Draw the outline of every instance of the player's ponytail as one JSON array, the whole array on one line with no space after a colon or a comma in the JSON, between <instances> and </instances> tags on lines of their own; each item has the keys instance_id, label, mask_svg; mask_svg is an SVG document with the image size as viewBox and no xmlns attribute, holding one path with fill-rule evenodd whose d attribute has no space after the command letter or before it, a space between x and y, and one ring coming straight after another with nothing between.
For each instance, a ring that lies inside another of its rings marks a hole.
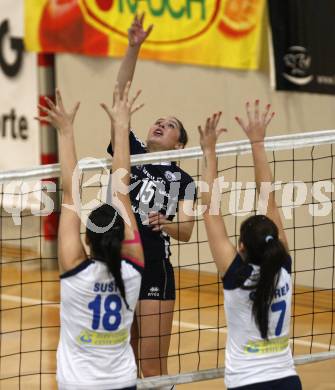
<instances>
[{"instance_id":1,"label":"player's ponytail","mask_svg":"<svg viewBox=\"0 0 335 390\"><path fill-rule=\"evenodd\" d=\"M107 204L104 204L91 212L89 218L92 224L98 227L103 228L109 225L112 225L108 231L101 233L92 231L91 229L86 228L86 233L91 247L92 255L96 260L104 262L107 266L109 271L113 276L117 287L128 309L129 307L126 297L124 282L122 278L121 269L121 252L122 242L124 239L124 221L113 207Z\"/></svg>"},{"instance_id":2,"label":"player's ponytail","mask_svg":"<svg viewBox=\"0 0 335 390\"><path fill-rule=\"evenodd\" d=\"M104 234L101 241L101 246L105 261L110 272L114 277L117 286L124 301L126 305L127 309L130 309L126 299L124 283L122 278L121 271L121 252L122 242L124 238L124 224L122 219L120 218L122 223L115 226L109 231Z\"/></svg>"},{"instance_id":3,"label":"player's ponytail","mask_svg":"<svg viewBox=\"0 0 335 390\"><path fill-rule=\"evenodd\" d=\"M241 226L240 239L244 246L246 251L247 262L260 266L258 277L250 287L243 286L242 288L252 289L253 291L250 295L253 302L252 307L252 311L257 325L263 339L268 339L269 309L274 296L280 274L281 267L284 265L288 258L288 254L283 244L279 239L277 226L268 218L262 215L257 215L247 219Z\"/></svg>"}]
</instances>

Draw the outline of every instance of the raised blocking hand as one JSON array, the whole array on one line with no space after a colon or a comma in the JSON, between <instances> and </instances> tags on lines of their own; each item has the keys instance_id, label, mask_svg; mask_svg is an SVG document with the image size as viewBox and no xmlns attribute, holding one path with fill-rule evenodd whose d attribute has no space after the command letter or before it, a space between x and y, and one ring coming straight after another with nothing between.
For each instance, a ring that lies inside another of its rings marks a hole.
<instances>
[{"instance_id":1,"label":"raised blocking hand","mask_svg":"<svg viewBox=\"0 0 335 390\"><path fill-rule=\"evenodd\" d=\"M259 100L255 100L253 112L250 109L250 103L247 101L246 106L247 124L243 119L239 117L235 117L236 121L241 127L247 136L251 143L263 142L265 137L267 127L276 113L270 111L271 105L268 103L262 113L260 113L260 104Z\"/></svg>"},{"instance_id":2,"label":"raised blocking hand","mask_svg":"<svg viewBox=\"0 0 335 390\"><path fill-rule=\"evenodd\" d=\"M38 108L45 114L34 118L42 122L46 122L50 124L58 130L62 134L72 129L73 123L78 110L80 105L79 101L70 112L67 112L64 107L60 91L56 88L56 104L46 97L44 98L47 106L39 104Z\"/></svg>"}]
</instances>

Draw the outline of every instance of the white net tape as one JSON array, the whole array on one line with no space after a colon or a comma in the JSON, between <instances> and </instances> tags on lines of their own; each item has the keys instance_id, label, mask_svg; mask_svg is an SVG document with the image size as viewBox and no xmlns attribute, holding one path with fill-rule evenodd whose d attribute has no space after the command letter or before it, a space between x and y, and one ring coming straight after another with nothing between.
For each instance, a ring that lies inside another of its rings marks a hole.
<instances>
[{"instance_id":1,"label":"white net tape","mask_svg":"<svg viewBox=\"0 0 335 390\"><path fill-rule=\"evenodd\" d=\"M307 133L302 133L280 136L267 137L265 141L266 150L270 152L272 151L296 149L311 146L335 143L335 130L326 130ZM139 154L131 157L131 165L146 164L168 161L191 159L199 159L202 155L201 147L192 147L186 149L146 154ZM13 180L26 180L41 179L60 176L60 164L50 164L31 168L0 172L0 183L4 183ZM217 152L218 156L229 156L250 153L251 151L250 143L245 140L241 141L235 141L223 143L217 145ZM84 171L93 171L97 169L111 167L111 159L83 159L78 166Z\"/></svg>"},{"instance_id":2,"label":"white net tape","mask_svg":"<svg viewBox=\"0 0 335 390\"><path fill-rule=\"evenodd\" d=\"M160 377L152 377L139 380L138 385L137 384L138 389L145 389L156 388L166 386L170 386L210 380L224 378L224 368L218 368L216 369L202 370L197 372L175 375ZM296 365L300 365L304 364L313 363L335 358L335 351L331 352L326 352L318 353L311 355L303 355L295 357L294 361Z\"/></svg>"}]
</instances>

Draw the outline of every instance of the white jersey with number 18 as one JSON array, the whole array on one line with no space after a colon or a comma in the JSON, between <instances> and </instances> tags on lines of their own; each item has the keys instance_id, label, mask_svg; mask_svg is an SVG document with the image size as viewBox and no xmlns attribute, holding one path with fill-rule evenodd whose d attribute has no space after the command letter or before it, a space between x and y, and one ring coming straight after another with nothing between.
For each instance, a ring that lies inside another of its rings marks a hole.
<instances>
[{"instance_id":1,"label":"white jersey with number 18","mask_svg":"<svg viewBox=\"0 0 335 390\"><path fill-rule=\"evenodd\" d=\"M130 330L139 293L141 281L142 265L133 259L122 258L121 269L129 310L126 306L112 276L104 263L88 259L72 270L61 276L61 308L60 312L61 324L60 339L57 352L57 381L60 390L84 390L88 389L101 390L122 388L136 385L137 375L137 369L132 349L130 345Z\"/></svg>"}]
</instances>

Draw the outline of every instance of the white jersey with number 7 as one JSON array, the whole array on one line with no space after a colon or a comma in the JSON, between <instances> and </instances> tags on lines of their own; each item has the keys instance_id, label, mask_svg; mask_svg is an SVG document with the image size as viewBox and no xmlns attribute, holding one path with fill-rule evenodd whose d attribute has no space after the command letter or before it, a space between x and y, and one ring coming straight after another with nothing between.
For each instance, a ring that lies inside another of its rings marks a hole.
<instances>
[{"instance_id":1,"label":"white jersey with number 7","mask_svg":"<svg viewBox=\"0 0 335 390\"><path fill-rule=\"evenodd\" d=\"M255 284L260 267L252 264L246 264L238 254L223 278L224 292L224 304L228 330L228 336L226 349L225 372L225 380L227 387L232 388L262 382L269 381L285 377L296 375L289 343L290 320L292 291L291 278L291 258L281 269L276 290L269 311L268 340L263 339L252 314L253 291L241 288L241 280L245 287Z\"/></svg>"}]
</instances>

